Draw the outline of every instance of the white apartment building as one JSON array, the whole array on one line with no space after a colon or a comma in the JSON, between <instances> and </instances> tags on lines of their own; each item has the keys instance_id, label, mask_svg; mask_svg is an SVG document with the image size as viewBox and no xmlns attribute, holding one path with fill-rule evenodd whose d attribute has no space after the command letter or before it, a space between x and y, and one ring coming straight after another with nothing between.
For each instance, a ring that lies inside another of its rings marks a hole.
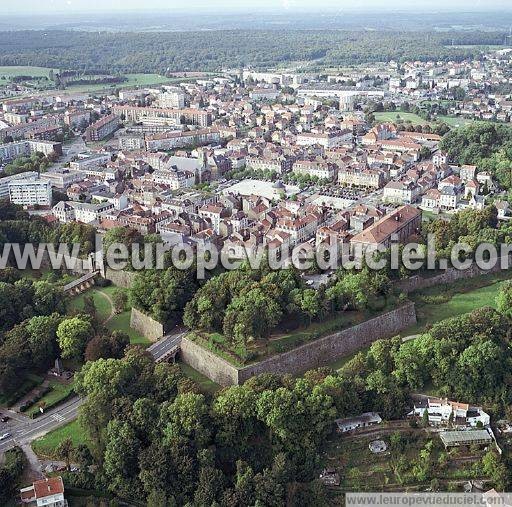
<instances>
[{"instance_id":1,"label":"white apartment building","mask_svg":"<svg viewBox=\"0 0 512 507\"><path fill-rule=\"evenodd\" d=\"M185 93L180 90L168 90L159 94L158 100L159 106L163 108L171 108L176 109L185 107Z\"/></svg>"},{"instance_id":2,"label":"white apartment building","mask_svg":"<svg viewBox=\"0 0 512 507\"><path fill-rule=\"evenodd\" d=\"M170 169L172 170L158 170L153 173L152 178L155 183L167 185L174 190L182 188L189 188L195 185L195 173L188 171L180 171Z\"/></svg>"},{"instance_id":3,"label":"white apartment building","mask_svg":"<svg viewBox=\"0 0 512 507\"><path fill-rule=\"evenodd\" d=\"M249 97L254 100L262 101L263 100L275 100L279 95L279 90L271 88L256 88L249 93Z\"/></svg>"},{"instance_id":4,"label":"white apartment building","mask_svg":"<svg viewBox=\"0 0 512 507\"><path fill-rule=\"evenodd\" d=\"M415 202L419 194L419 188L413 181L391 181L384 187L383 200L386 202L402 204L409 204Z\"/></svg>"},{"instance_id":5,"label":"white apartment building","mask_svg":"<svg viewBox=\"0 0 512 507\"><path fill-rule=\"evenodd\" d=\"M0 200L9 198L9 183L12 181L30 179L35 179L38 177L38 173L34 171L28 171L30 172L21 173L14 175L0 178Z\"/></svg>"},{"instance_id":6,"label":"white apartment building","mask_svg":"<svg viewBox=\"0 0 512 507\"><path fill-rule=\"evenodd\" d=\"M337 147L352 141L353 133L349 130L343 130L339 131L326 133L302 133L297 135L297 145L302 146L310 146L318 144L322 146L326 149Z\"/></svg>"},{"instance_id":7,"label":"white apartment building","mask_svg":"<svg viewBox=\"0 0 512 507\"><path fill-rule=\"evenodd\" d=\"M52 191L50 181L33 178L31 179L26 179L10 181L8 185L9 193L9 199L11 203L20 205L25 207L40 206L51 206L52 202Z\"/></svg>"},{"instance_id":8,"label":"white apartment building","mask_svg":"<svg viewBox=\"0 0 512 507\"><path fill-rule=\"evenodd\" d=\"M108 153L102 153L98 154L80 155L79 154L79 158L75 161L70 162L69 168L76 171L84 171L89 168L98 167L105 164L111 160L111 155Z\"/></svg>"},{"instance_id":9,"label":"white apartment building","mask_svg":"<svg viewBox=\"0 0 512 507\"><path fill-rule=\"evenodd\" d=\"M211 221L212 228L218 235L220 231L220 226L222 215L225 209L221 206L217 206L212 204L208 204L203 206L198 210L200 216L206 219Z\"/></svg>"},{"instance_id":10,"label":"white apartment building","mask_svg":"<svg viewBox=\"0 0 512 507\"><path fill-rule=\"evenodd\" d=\"M19 141L0 145L0 162L6 162L22 156L28 156L33 153L40 152L46 155L54 153L61 154L61 143L57 143L48 141L32 140L28 140L26 141Z\"/></svg>"},{"instance_id":11,"label":"white apartment building","mask_svg":"<svg viewBox=\"0 0 512 507\"><path fill-rule=\"evenodd\" d=\"M52 209L53 215L62 223L67 223L73 221L85 223L91 223L96 221L106 212L113 209L115 205L111 202L93 203L69 202L60 201Z\"/></svg>"},{"instance_id":12,"label":"white apartment building","mask_svg":"<svg viewBox=\"0 0 512 507\"><path fill-rule=\"evenodd\" d=\"M43 180L49 181L53 188L57 188L62 190L66 189L73 184L83 181L85 177L84 173L80 171L76 171L68 169L69 168L62 167L41 174L40 177Z\"/></svg>"},{"instance_id":13,"label":"white apartment building","mask_svg":"<svg viewBox=\"0 0 512 507\"><path fill-rule=\"evenodd\" d=\"M126 151L130 151L141 150L145 148L145 142L144 137L137 135L125 135L118 138L120 150Z\"/></svg>"},{"instance_id":14,"label":"white apartment building","mask_svg":"<svg viewBox=\"0 0 512 507\"><path fill-rule=\"evenodd\" d=\"M293 164L293 172L297 174L310 176L325 180L334 180L336 176L336 166L325 162L309 161L298 161Z\"/></svg>"},{"instance_id":15,"label":"white apartment building","mask_svg":"<svg viewBox=\"0 0 512 507\"><path fill-rule=\"evenodd\" d=\"M221 138L220 131L216 128L207 128L188 131L174 131L154 134L146 136L145 144L148 151L166 150L170 150L178 147L182 147L190 145L199 145L219 142Z\"/></svg>"}]
</instances>

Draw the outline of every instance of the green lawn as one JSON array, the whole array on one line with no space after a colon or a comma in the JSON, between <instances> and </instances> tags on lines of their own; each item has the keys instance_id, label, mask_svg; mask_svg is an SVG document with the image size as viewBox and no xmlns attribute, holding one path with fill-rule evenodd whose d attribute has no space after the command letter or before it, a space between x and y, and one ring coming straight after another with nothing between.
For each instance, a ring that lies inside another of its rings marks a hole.
<instances>
[{"instance_id":1,"label":"green lawn","mask_svg":"<svg viewBox=\"0 0 512 507\"><path fill-rule=\"evenodd\" d=\"M67 384L60 383L56 380L51 380L48 385L52 388L51 391L44 396L24 413L29 416L39 411L39 408L41 404L48 406L54 406L61 401L67 398L73 390L73 383Z\"/></svg>"},{"instance_id":2,"label":"green lawn","mask_svg":"<svg viewBox=\"0 0 512 507\"><path fill-rule=\"evenodd\" d=\"M71 311L81 311L84 307L84 298L89 295L92 296L100 319L103 322L110 316L112 309L110 302L105 296L106 294L112 298L114 293L119 290L126 292L129 291L112 285L105 287L94 287L74 298L69 302L68 309ZM111 331L117 330L122 331L130 336L130 343L145 346L151 345L151 341L146 338L130 327L130 323L131 309L128 303L127 310L119 314L113 316L109 321L105 323L105 327Z\"/></svg>"},{"instance_id":3,"label":"green lawn","mask_svg":"<svg viewBox=\"0 0 512 507\"><path fill-rule=\"evenodd\" d=\"M68 309L71 311L75 311L79 312L84 310L84 301L85 297L91 296L93 299L98 317L101 322L105 321L110 315L112 311L112 307L108 299L102 293L103 289L93 288L73 298L69 302Z\"/></svg>"},{"instance_id":4,"label":"green lawn","mask_svg":"<svg viewBox=\"0 0 512 507\"><path fill-rule=\"evenodd\" d=\"M202 374L188 365L180 362L179 365L184 374L189 378L198 384L201 390L207 393L213 394L217 392L221 387L220 385L212 381Z\"/></svg>"},{"instance_id":5,"label":"green lawn","mask_svg":"<svg viewBox=\"0 0 512 507\"><path fill-rule=\"evenodd\" d=\"M441 115L440 115L436 118L440 121L438 122L443 122L448 124L449 126L456 127L463 126L474 121L475 120L460 117L456 117Z\"/></svg>"},{"instance_id":6,"label":"green lawn","mask_svg":"<svg viewBox=\"0 0 512 507\"><path fill-rule=\"evenodd\" d=\"M151 341L145 337L140 335L139 333L130 327L130 323L131 309L120 314L114 316L106 325L107 329L112 331L117 330L122 331L127 334L130 338L130 343L145 346L151 345Z\"/></svg>"},{"instance_id":7,"label":"green lawn","mask_svg":"<svg viewBox=\"0 0 512 507\"><path fill-rule=\"evenodd\" d=\"M409 122L415 125L426 125L428 122L419 116L413 113L396 111L394 112L378 112L374 113L376 121L383 122L391 122L395 123L400 120L404 122Z\"/></svg>"},{"instance_id":8,"label":"green lawn","mask_svg":"<svg viewBox=\"0 0 512 507\"><path fill-rule=\"evenodd\" d=\"M396 123L401 120L405 123L410 123L413 125L420 125L435 124L435 122L429 122L414 113L396 111L394 112L379 112L373 113L377 122L389 122ZM473 120L459 117L455 117L444 115L438 115L437 119L439 123L443 122L452 127L458 127L472 122Z\"/></svg>"},{"instance_id":9,"label":"green lawn","mask_svg":"<svg viewBox=\"0 0 512 507\"><path fill-rule=\"evenodd\" d=\"M402 336L414 335L425 331L427 325L430 325L448 318L468 313L478 308L486 306L496 307L495 299L504 281L510 278L510 273L505 272L495 275L486 275L471 279L460 280L447 286L438 286L410 294L411 299L416 302L417 324L402 332ZM430 299L424 299L433 297L440 297L439 302L435 303ZM450 300L443 299L446 295Z\"/></svg>"},{"instance_id":10,"label":"green lawn","mask_svg":"<svg viewBox=\"0 0 512 507\"><path fill-rule=\"evenodd\" d=\"M21 76L44 77L48 77L51 69L50 68L27 66L0 66L0 78L4 76L9 78L14 77Z\"/></svg>"},{"instance_id":11,"label":"green lawn","mask_svg":"<svg viewBox=\"0 0 512 507\"><path fill-rule=\"evenodd\" d=\"M87 443L87 438L84 432L80 426L77 420L75 420L50 432L44 436L36 440L31 444L34 451L38 456L56 458L60 457L55 454L55 450L62 441L70 437L74 446Z\"/></svg>"}]
</instances>

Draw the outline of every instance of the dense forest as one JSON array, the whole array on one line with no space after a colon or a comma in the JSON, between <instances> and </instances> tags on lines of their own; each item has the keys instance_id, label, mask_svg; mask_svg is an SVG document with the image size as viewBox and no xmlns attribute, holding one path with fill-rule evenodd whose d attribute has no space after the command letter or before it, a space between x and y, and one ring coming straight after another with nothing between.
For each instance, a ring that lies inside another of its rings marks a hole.
<instances>
[{"instance_id":1,"label":"dense forest","mask_svg":"<svg viewBox=\"0 0 512 507\"><path fill-rule=\"evenodd\" d=\"M477 165L480 171L489 171L498 181L503 188L507 190L512 189L512 130L509 126L490 122L476 122L457 129L453 130L444 137L440 145L441 149L447 152L451 161L461 164L470 164Z\"/></svg>"},{"instance_id":2,"label":"dense forest","mask_svg":"<svg viewBox=\"0 0 512 507\"><path fill-rule=\"evenodd\" d=\"M327 65L342 65L394 60L459 60L478 57L479 48L470 46L480 44L503 44L503 34L498 32L422 32L418 33L382 31L302 31L226 30L201 32L121 33L96 33L65 31L34 31L0 32L0 65L32 65L59 68L99 69L111 72L157 72L202 70L216 71L226 67L233 68L245 66L264 68L300 61L313 61Z\"/></svg>"}]
</instances>

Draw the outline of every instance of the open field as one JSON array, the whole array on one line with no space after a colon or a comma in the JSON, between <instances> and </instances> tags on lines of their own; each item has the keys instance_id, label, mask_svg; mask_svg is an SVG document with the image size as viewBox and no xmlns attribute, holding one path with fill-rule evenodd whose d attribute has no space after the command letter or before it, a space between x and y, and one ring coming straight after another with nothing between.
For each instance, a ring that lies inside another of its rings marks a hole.
<instances>
[{"instance_id":1,"label":"open field","mask_svg":"<svg viewBox=\"0 0 512 507\"><path fill-rule=\"evenodd\" d=\"M0 78L4 77L9 78L21 76L42 77L48 77L51 69L43 67L23 66L0 66Z\"/></svg>"},{"instance_id":2,"label":"open field","mask_svg":"<svg viewBox=\"0 0 512 507\"><path fill-rule=\"evenodd\" d=\"M169 78L156 74L125 74L128 80L121 83L113 84L84 84L70 85L66 87L66 91L79 92L92 92L109 89L139 87L166 84L177 82L186 81L186 78L177 79Z\"/></svg>"},{"instance_id":3,"label":"open field","mask_svg":"<svg viewBox=\"0 0 512 507\"><path fill-rule=\"evenodd\" d=\"M144 74L146 73L129 73L124 75L128 80L121 83L115 84L83 84L69 85L61 93L71 92L82 93L91 93L108 90L161 85L174 83L185 82L195 79L187 77L167 77L154 73ZM7 80L14 77L23 76L27 76L43 78L48 78L50 73L51 68L27 66L0 66L0 85L2 79ZM40 81L36 88L47 89L51 82L44 82L48 84L45 84ZM58 72L58 68L53 70Z\"/></svg>"},{"instance_id":4,"label":"open field","mask_svg":"<svg viewBox=\"0 0 512 507\"><path fill-rule=\"evenodd\" d=\"M455 127L463 126L467 124L471 123L475 120L459 117L454 117L442 115L440 115L436 117L440 122L444 122L450 126Z\"/></svg>"},{"instance_id":5,"label":"open field","mask_svg":"<svg viewBox=\"0 0 512 507\"><path fill-rule=\"evenodd\" d=\"M428 122L419 116L413 113L396 111L394 112L378 112L374 113L376 121L383 122L396 122L400 120L411 123L414 125L425 125L430 122Z\"/></svg>"},{"instance_id":6,"label":"open field","mask_svg":"<svg viewBox=\"0 0 512 507\"><path fill-rule=\"evenodd\" d=\"M432 125L437 122L428 121L413 113L396 111L394 112L379 112L373 113L377 122L391 122L395 123L400 120L405 123L409 123L413 125L425 125L429 124ZM444 115L437 116L438 123L445 123L452 127L459 127L472 122L473 120L459 117L455 117Z\"/></svg>"},{"instance_id":7,"label":"open field","mask_svg":"<svg viewBox=\"0 0 512 507\"><path fill-rule=\"evenodd\" d=\"M87 437L79 424L77 419L50 432L44 436L36 440L32 444L32 448L37 455L43 457L56 458L60 457L55 454L55 450L62 441L70 437L75 447L79 444L87 443Z\"/></svg>"}]
</instances>

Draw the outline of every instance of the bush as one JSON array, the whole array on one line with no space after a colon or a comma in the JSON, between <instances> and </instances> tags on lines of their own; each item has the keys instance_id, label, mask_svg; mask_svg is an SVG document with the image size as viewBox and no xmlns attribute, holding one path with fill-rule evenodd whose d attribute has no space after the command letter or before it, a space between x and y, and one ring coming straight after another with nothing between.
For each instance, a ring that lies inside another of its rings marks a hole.
<instances>
[{"instance_id":1,"label":"bush","mask_svg":"<svg viewBox=\"0 0 512 507\"><path fill-rule=\"evenodd\" d=\"M95 285L99 287L107 287L113 284L112 283L110 280L109 280L102 277L98 277L95 281Z\"/></svg>"},{"instance_id":2,"label":"bush","mask_svg":"<svg viewBox=\"0 0 512 507\"><path fill-rule=\"evenodd\" d=\"M67 401L76 394L74 393L76 392L72 391L71 392L61 399L45 405L44 409L44 413L51 409L58 405L59 405ZM39 411L32 413L30 418L34 419L38 417L43 414Z\"/></svg>"}]
</instances>

